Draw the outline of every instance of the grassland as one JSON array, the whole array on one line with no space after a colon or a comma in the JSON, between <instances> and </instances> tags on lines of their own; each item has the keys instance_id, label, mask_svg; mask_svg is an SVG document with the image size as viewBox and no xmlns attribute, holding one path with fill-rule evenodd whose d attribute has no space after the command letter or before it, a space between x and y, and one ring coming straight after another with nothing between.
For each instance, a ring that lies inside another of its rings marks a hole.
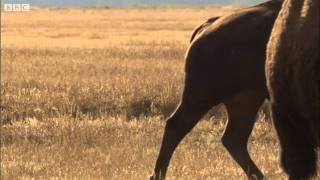
<instances>
[{"instance_id":1,"label":"grassland","mask_svg":"<svg viewBox=\"0 0 320 180\"><path fill-rule=\"evenodd\" d=\"M146 179L152 171L161 140L165 119L174 109L178 102L183 86L183 59L192 31L196 25L209 17L226 14L235 10L230 7L210 7L166 8L143 8L111 9L36 9L23 13L1 13L1 34L1 179ZM227 118L222 108L217 108L211 116L207 116L180 145L173 158L168 175L168 179L245 179L243 173L220 144L220 139ZM264 116L260 115L249 144L249 148L253 158L269 179L284 179L285 176L278 165L277 156L279 150L275 134L271 124L263 121Z\"/></svg>"}]
</instances>

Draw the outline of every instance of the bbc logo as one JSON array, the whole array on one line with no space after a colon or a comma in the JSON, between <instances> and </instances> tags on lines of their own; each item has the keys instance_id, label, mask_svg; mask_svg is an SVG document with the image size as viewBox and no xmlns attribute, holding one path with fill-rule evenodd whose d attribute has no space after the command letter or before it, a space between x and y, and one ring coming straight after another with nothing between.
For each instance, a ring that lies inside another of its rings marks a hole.
<instances>
[{"instance_id":1,"label":"bbc logo","mask_svg":"<svg viewBox=\"0 0 320 180\"><path fill-rule=\"evenodd\" d=\"M30 11L30 4L4 4L4 11L7 12L23 12Z\"/></svg>"}]
</instances>

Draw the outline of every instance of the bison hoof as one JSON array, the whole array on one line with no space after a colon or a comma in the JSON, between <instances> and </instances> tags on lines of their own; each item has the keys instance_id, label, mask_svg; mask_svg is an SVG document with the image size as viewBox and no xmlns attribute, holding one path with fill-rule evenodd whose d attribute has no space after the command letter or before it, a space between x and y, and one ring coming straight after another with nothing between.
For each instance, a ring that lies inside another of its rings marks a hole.
<instances>
[{"instance_id":1,"label":"bison hoof","mask_svg":"<svg viewBox=\"0 0 320 180\"><path fill-rule=\"evenodd\" d=\"M166 178L159 176L161 175L157 175L153 174L155 175L150 176L149 180L163 180Z\"/></svg>"},{"instance_id":2,"label":"bison hoof","mask_svg":"<svg viewBox=\"0 0 320 180\"><path fill-rule=\"evenodd\" d=\"M157 180L156 176L155 175L151 175L153 176L150 176L149 180Z\"/></svg>"}]
</instances>

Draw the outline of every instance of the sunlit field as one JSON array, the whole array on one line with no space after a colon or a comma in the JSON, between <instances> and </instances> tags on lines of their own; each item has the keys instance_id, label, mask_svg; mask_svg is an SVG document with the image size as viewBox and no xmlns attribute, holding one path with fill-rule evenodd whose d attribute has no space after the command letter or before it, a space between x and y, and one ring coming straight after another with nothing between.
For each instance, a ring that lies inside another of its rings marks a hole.
<instances>
[{"instance_id":1,"label":"sunlit field","mask_svg":"<svg viewBox=\"0 0 320 180\"><path fill-rule=\"evenodd\" d=\"M15 13L1 12L1 156L1 179L146 179L151 175L160 145L166 117L170 115L179 101L183 87L184 67L184 55L188 46L190 37L194 28L209 17L227 14L233 11L238 7L131 7L122 9L110 8L70 9L33 9L29 12ZM221 138L227 118L223 106L221 106L212 110L183 141L175 152L168 171L168 180L214 179L246 179L245 175L220 143ZM254 160L264 173L268 179L285 179L286 177L278 164L279 147L273 127L264 113L260 113L248 147Z\"/></svg>"}]
</instances>

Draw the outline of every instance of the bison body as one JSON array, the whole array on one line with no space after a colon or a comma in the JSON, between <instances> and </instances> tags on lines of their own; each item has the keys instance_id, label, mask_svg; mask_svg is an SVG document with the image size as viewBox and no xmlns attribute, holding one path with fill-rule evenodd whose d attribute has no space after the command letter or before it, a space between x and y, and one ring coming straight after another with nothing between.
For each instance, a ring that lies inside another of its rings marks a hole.
<instances>
[{"instance_id":1,"label":"bison body","mask_svg":"<svg viewBox=\"0 0 320 180\"><path fill-rule=\"evenodd\" d=\"M314 175L316 170L316 161L317 157L316 148L319 147L320 131L320 71L319 48L319 0L285 0L283 7L275 23L270 40L268 44L266 68L266 76L270 93L272 114L274 122L279 138L282 150L281 153L281 162L284 169L289 175L291 179L303 179L308 178Z\"/></svg>"},{"instance_id":2,"label":"bison body","mask_svg":"<svg viewBox=\"0 0 320 180\"><path fill-rule=\"evenodd\" d=\"M186 54L185 75L185 80L184 89L181 101L176 110L167 121L160 151L155 167L154 174L150 179L164 179L172 155L176 147L184 137L197 123L208 110L217 104L224 103L226 106L228 114L228 121L222 138L222 142L231 155L249 177L263 178L263 174L257 167L250 157L247 148L247 141L249 137L256 119L256 115L261 105L268 96L264 71L266 54L266 47L274 22L281 7L282 0L273 0L259 5L239 10L230 15L216 18L213 18L197 28L191 39L192 42Z\"/></svg>"}]
</instances>

